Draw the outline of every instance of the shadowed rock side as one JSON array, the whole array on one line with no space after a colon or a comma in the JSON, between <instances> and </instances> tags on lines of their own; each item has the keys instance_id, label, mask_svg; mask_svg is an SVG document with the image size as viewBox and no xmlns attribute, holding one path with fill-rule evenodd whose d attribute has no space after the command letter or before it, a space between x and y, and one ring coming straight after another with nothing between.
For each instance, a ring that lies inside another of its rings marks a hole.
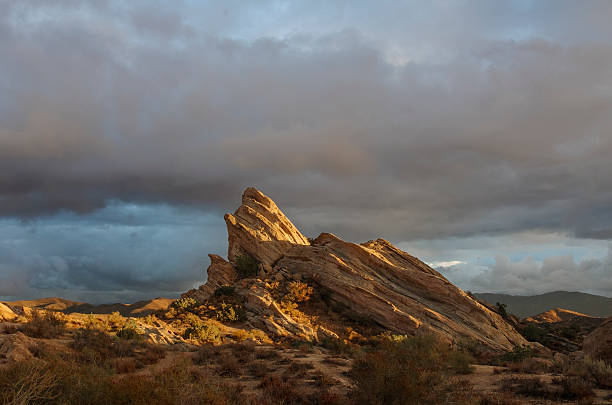
<instances>
[{"instance_id":1,"label":"shadowed rock side","mask_svg":"<svg viewBox=\"0 0 612 405\"><path fill-rule=\"evenodd\" d=\"M186 294L201 301L209 298L217 287L237 279L233 264L237 255L248 253L261 263L257 281L241 280L235 283L238 292L246 297L247 308L255 314L266 316L267 330L279 334L295 333L316 338L329 333L316 326L301 325L279 310L275 302L266 293L265 280L311 280L319 288L325 291L330 301L342 304L363 319L367 319L395 333L414 334L422 331L436 334L449 341L456 341L462 338L471 338L493 349L509 349L518 344L527 344L523 337L497 314L480 304L420 260L398 249L383 239L357 244L345 242L330 233L323 233L310 243L278 208L275 203L256 189L250 188L244 192L241 206L234 215L226 214L229 244L229 263L217 256L211 256L207 283L198 290L193 290Z\"/></svg>"},{"instance_id":2,"label":"shadowed rock side","mask_svg":"<svg viewBox=\"0 0 612 405\"><path fill-rule=\"evenodd\" d=\"M596 359L601 359L612 365L612 317L609 317L597 328L584 338L583 343L583 351L588 355Z\"/></svg>"}]
</instances>

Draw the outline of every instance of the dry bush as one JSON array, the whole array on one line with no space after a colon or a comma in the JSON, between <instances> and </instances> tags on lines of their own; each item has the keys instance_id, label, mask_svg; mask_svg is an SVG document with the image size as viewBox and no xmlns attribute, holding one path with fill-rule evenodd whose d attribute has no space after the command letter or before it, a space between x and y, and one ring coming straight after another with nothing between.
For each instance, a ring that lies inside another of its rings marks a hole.
<instances>
[{"instance_id":1,"label":"dry bush","mask_svg":"<svg viewBox=\"0 0 612 405\"><path fill-rule=\"evenodd\" d=\"M288 378L291 377L304 377L308 371L314 368L313 364L309 362L292 362L282 375Z\"/></svg>"},{"instance_id":2,"label":"dry bush","mask_svg":"<svg viewBox=\"0 0 612 405\"><path fill-rule=\"evenodd\" d=\"M47 311L44 312L35 310L32 314L30 320L20 328L22 332L28 336L36 338L43 338L47 339L56 338L64 334L66 330L66 318L64 314Z\"/></svg>"},{"instance_id":3,"label":"dry bush","mask_svg":"<svg viewBox=\"0 0 612 405\"><path fill-rule=\"evenodd\" d=\"M450 357L451 349L445 344L430 336L417 337L382 341L379 346L372 351L364 354L357 358L348 374L354 384L352 396L356 403L380 404L400 403L405 404L433 404L444 403L446 398L455 396L455 389L462 389L460 384L453 388L448 385L453 372L450 366Z\"/></svg>"},{"instance_id":4,"label":"dry bush","mask_svg":"<svg viewBox=\"0 0 612 405\"><path fill-rule=\"evenodd\" d=\"M243 368L237 358L232 355L225 355L220 358L216 369L217 373L221 376L227 376L236 377L242 375L243 371Z\"/></svg>"},{"instance_id":5,"label":"dry bush","mask_svg":"<svg viewBox=\"0 0 612 405\"><path fill-rule=\"evenodd\" d=\"M518 399L511 394L503 393L496 393L494 394L490 394L485 396L481 396L476 403L479 405L522 405L524 402Z\"/></svg>"},{"instance_id":6,"label":"dry bush","mask_svg":"<svg viewBox=\"0 0 612 405\"><path fill-rule=\"evenodd\" d=\"M122 316L119 312L115 311L116 312L113 312L108 316L107 321L110 327L114 329L122 329L125 324L127 320L126 318Z\"/></svg>"},{"instance_id":7,"label":"dry bush","mask_svg":"<svg viewBox=\"0 0 612 405\"><path fill-rule=\"evenodd\" d=\"M123 377L112 374L109 369L90 364L86 365L59 360L47 362L19 363L5 369L0 374L0 400L7 405L43 404L48 405L83 404L96 405L148 405L152 404L171 405L179 404L183 405L209 404L214 405L235 405L247 403L241 392L240 387L228 384L210 375L192 370L190 361L182 359L174 362L171 366L150 375L132 375Z\"/></svg>"},{"instance_id":8,"label":"dry bush","mask_svg":"<svg viewBox=\"0 0 612 405\"><path fill-rule=\"evenodd\" d=\"M270 370L269 366L268 368L268 363L264 360L256 360L248 365L247 369L252 376L260 378L266 375L267 375Z\"/></svg>"},{"instance_id":9,"label":"dry bush","mask_svg":"<svg viewBox=\"0 0 612 405\"><path fill-rule=\"evenodd\" d=\"M0 391L3 404L12 405L25 405L37 402L42 403L54 400L59 396L59 378L52 373L50 369L40 362L20 362L7 369L3 369L0 375Z\"/></svg>"},{"instance_id":10,"label":"dry bush","mask_svg":"<svg viewBox=\"0 0 612 405\"><path fill-rule=\"evenodd\" d=\"M561 399L568 400L575 400L586 399L594 397L594 393L592 389L592 385L586 380L584 378L576 377L562 377L553 379L553 384L560 385L562 390L558 395Z\"/></svg>"},{"instance_id":11,"label":"dry bush","mask_svg":"<svg viewBox=\"0 0 612 405\"><path fill-rule=\"evenodd\" d=\"M540 374L544 373L548 371L548 367L546 363L542 359L532 358L528 358L518 362L510 363L507 365L509 371L517 373L530 374Z\"/></svg>"},{"instance_id":12,"label":"dry bush","mask_svg":"<svg viewBox=\"0 0 612 405\"><path fill-rule=\"evenodd\" d=\"M287 291L282 301L286 301L296 303L301 303L309 300L312 295L314 291L313 288L306 283L298 281L293 281L288 283L287 288L286 286Z\"/></svg>"},{"instance_id":13,"label":"dry bush","mask_svg":"<svg viewBox=\"0 0 612 405\"><path fill-rule=\"evenodd\" d=\"M552 393L542 381L540 378L536 377L524 378L513 377L511 378L505 378L502 382L502 389L505 391L527 396L544 398L551 397Z\"/></svg>"},{"instance_id":14,"label":"dry bush","mask_svg":"<svg viewBox=\"0 0 612 405\"><path fill-rule=\"evenodd\" d=\"M221 350L218 346L214 346L210 344L200 346L198 351L194 357L194 362L199 365L208 364L212 362L214 358L215 359L221 354Z\"/></svg>"},{"instance_id":15,"label":"dry bush","mask_svg":"<svg viewBox=\"0 0 612 405\"><path fill-rule=\"evenodd\" d=\"M284 404L288 405L299 404L304 404L306 400L306 396L296 388L296 384L291 381L282 378L276 375L271 375L263 378L260 387L263 391L261 397L261 401L265 404Z\"/></svg>"},{"instance_id":16,"label":"dry bush","mask_svg":"<svg viewBox=\"0 0 612 405\"><path fill-rule=\"evenodd\" d=\"M282 355L276 350L272 349L266 349L262 350L257 350L255 354L256 359L276 360L281 359Z\"/></svg>"}]
</instances>

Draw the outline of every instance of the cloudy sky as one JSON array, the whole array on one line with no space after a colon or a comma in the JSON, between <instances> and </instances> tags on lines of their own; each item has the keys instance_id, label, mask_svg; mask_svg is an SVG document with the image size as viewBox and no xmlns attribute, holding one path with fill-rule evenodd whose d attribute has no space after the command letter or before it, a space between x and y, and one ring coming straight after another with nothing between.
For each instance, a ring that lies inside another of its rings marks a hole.
<instances>
[{"instance_id":1,"label":"cloudy sky","mask_svg":"<svg viewBox=\"0 0 612 405\"><path fill-rule=\"evenodd\" d=\"M528 294L570 289L612 296L612 3L608 1L357 1L222 1L0 0L0 299L31 298L56 295L91 302L130 301L158 296L173 296L202 282L210 253L225 254L227 245L222 213L236 210L243 188L254 185L274 199L308 237L327 230L355 243L382 236L436 267L460 287L474 291Z\"/></svg>"}]
</instances>

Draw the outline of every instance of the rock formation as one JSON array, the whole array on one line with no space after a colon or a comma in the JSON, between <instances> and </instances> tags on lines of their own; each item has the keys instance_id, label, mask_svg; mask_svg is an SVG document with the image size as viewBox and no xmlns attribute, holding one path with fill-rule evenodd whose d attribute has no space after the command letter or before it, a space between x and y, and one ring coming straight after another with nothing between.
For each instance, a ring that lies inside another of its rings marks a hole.
<instances>
[{"instance_id":1,"label":"rock formation","mask_svg":"<svg viewBox=\"0 0 612 405\"><path fill-rule=\"evenodd\" d=\"M612 317L609 317L597 328L584 338L583 343L583 350L586 354L595 359L602 359L612 365Z\"/></svg>"},{"instance_id":2,"label":"rock formation","mask_svg":"<svg viewBox=\"0 0 612 405\"><path fill-rule=\"evenodd\" d=\"M370 321L391 332L399 334L433 333L449 341L471 339L493 349L506 350L516 345L527 344L523 337L497 314L479 303L420 260L398 249L383 238L361 244L346 242L330 233L323 233L310 243L280 210L273 201L254 188L248 188L243 195L242 204L234 215L225 215L228 232L228 261L212 254L207 284L184 295L202 301L210 298L217 287L226 284L233 284L239 294L245 297L246 306L250 313L265 321L265 327L271 333L279 335L290 334L316 339L334 333L318 325L307 325L294 320L280 309L268 292L269 282L276 280L304 280L325 292L328 301L348 309L353 316ZM240 255L250 255L260 263L258 278L237 280L236 261Z\"/></svg>"}]
</instances>

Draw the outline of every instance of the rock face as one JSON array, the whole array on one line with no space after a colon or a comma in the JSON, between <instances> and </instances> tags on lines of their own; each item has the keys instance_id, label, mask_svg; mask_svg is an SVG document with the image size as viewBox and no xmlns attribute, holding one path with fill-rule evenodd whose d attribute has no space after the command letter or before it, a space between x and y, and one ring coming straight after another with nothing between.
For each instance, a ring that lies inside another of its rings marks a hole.
<instances>
[{"instance_id":1,"label":"rock face","mask_svg":"<svg viewBox=\"0 0 612 405\"><path fill-rule=\"evenodd\" d=\"M602 359L612 365L612 317L605 320L601 325L584 338L583 343L583 351L594 359Z\"/></svg>"},{"instance_id":2,"label":"rock face","mask_svg":"<svg viewBox=\"0 0 612 405\"><path fill-rule=\"evenodd\" d=\"M523 337L497 314L480 304L420 260L398 249L385 240L379 239L360 244L346 242L329 233L323 233L310 243L278 208L274 202L256 189L250 188L244 192L241 205L234 215L226 214L229 245L229 263L218 257L211 256L208 283L189 295L198 298L209 297L217 286L230 283L235 274L230 268L238 255L246 253L258 260L263 267L262 278L276 280L309 280L318 288L325 291L329 301L347 308L357 317L371 321L386 329L399 334L433 333L449 341L470 338L492 349L507 350L516 345L527 344ZM247 299L247 307L251 312L267 317L269 331L276 334L295 333L295 329L303 329L297 334L316 337L328 332L317 327L306 330L276 308L274 301L265 295L264 280L248 283L243 279L234 284Z\"/></svg>"}]
</instances>

